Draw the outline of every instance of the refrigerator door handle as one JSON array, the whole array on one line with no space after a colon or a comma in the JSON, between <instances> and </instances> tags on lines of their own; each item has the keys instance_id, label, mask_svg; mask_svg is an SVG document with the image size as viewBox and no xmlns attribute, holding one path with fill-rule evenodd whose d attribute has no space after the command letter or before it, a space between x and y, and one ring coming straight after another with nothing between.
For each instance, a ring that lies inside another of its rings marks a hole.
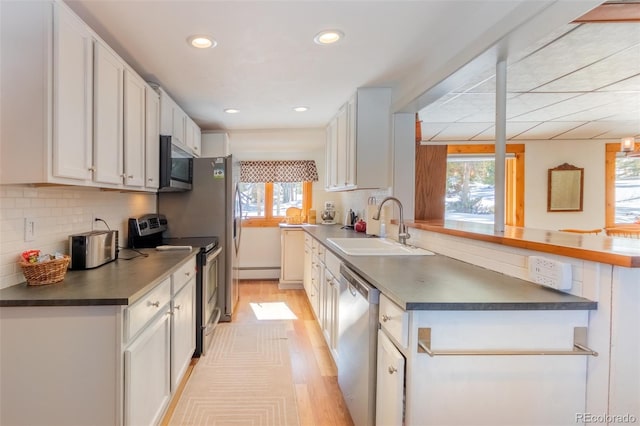
<instances>
[{"instance_id":1,"label":"refrigerator door handle","mask_svg":"<svg viewBox=\"0 0 640 426\"><path fill-rule=\"evenodd\" d=\"M234 233L235 236L234 241L236 253L237 255L239 252L240 241L242 230L242 204L241 200L239 187L239 183L236 183L235 188L235 200L237 207L237 217L234 217L234 224L235 228Z\"/></svg>"}]
</instances>

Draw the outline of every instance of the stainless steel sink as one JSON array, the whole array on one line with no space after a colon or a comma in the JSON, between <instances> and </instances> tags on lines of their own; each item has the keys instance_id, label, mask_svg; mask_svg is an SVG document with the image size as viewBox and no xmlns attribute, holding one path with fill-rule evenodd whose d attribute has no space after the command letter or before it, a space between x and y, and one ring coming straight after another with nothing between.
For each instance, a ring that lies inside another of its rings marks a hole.
<instances>
[{"instance_id":1,"label":"stainless steel sink","mask_svg":"<svg viewBox=\"0 0 640 426\"><path fill-rule=\"evenodd\" d=\"M346 254L354 256L372 256L415 255L433 255L434 253L420 248L404 245L390 239L382 238L328 238L327 241Z\"/></svg>"}]
</instances>

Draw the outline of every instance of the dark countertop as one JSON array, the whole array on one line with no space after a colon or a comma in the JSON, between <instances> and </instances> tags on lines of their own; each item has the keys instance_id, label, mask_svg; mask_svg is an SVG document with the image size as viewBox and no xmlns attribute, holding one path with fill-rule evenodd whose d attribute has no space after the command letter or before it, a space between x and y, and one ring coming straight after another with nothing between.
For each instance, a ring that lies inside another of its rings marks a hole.
<instances>
[{"instance_id":1,"label":"dark countertop","mask_svg":"<svg viewBox=\"0 0 640 426\"><path fill-rule=\"evenodd\" d=\"M133 303L198 253L198 250L158 251L154 249L140 249L140 252L148 254L148 257L139 257L129 260L123 259L132 257L138 253L125 249L121 249L119 259L91 270L68 270L62 282L48 285L32 286L22 283L0 290L0 307L19 306L79 306L102 305L129 305Z\"/></svg>"},{"instance_id":2,"label":"dark countertop","mask_svg":"<svg viewBox=\"0 0 640 426\"><path fill-rule=\"evenodd\" d=\"M325 240L332 237L363 238L365 234L343 229L338 225L305 225L302 229L316 239L368 282L377 288L387 297L406 310L586 310L597 309L597 303L583 298L537 285L530 282L437 254L432 256L348 256Z\"/></svg>"}]
</instances>

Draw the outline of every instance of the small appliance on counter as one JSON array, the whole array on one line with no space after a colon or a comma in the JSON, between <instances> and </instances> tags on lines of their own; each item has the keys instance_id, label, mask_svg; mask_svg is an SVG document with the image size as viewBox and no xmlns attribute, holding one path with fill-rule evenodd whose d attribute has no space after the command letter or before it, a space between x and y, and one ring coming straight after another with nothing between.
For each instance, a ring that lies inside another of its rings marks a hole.
<instances>
[{"instance_id":1,"label":"small appliance on counter","mask_svg":"<svg viewBox=\"0 0 640 426\"><path fill-rule=\"evenodd\" d=\"M353 229L358 219L357 214L356 216L355 212L351 209L350 208L345 217L344 226L344 228Z\"/></svg>"},{"instance_id":2,"label":"small appliance on counter","mask_svg":"<svg viewBox=\"0 0 640 426\"><path fill-rule=\"evenodd\" d=\"M69 236L70 269L78 270L95 268L117 259L118 257L118 230L104 230L102 231L92 231Z\"/></svg>"},{"instance_id":3,"label":"small appliance on counter","mask_svg":"<svg viewBox=\"0 0 640 426\"><path fill-rule=\"evenodd\" d=\"M322 224L336 224L335 220L336 214L335 206L333 201L326 201L325 206L321 213Z\"/></svg>"}]
</instances>

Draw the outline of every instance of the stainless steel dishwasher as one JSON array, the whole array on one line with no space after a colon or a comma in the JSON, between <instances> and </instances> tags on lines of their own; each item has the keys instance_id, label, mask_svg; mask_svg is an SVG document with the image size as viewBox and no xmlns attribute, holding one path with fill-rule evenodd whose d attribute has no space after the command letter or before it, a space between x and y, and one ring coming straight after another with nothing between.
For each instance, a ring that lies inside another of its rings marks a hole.
<instances>
[{"instance_id":1,"label":"stainless steel dishwasher","mask_svg":"<svg viewBox=\"0 0 640 426\"><path fill-rule=\"evenodd\" d=\"M379 300L379 291L368 283L345 265L341 263L338 334L338 381L353 421L356 426L371 426L375 424L376 379L377 339Z\"/></svg>"}]
</instances>

